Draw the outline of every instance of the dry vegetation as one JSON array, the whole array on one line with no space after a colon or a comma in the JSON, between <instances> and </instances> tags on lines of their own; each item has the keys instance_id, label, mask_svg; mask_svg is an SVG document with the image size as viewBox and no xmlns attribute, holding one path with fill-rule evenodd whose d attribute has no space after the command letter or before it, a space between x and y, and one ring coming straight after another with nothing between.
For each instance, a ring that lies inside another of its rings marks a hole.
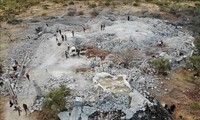
<instances>
[{"instance_id":1,"label":"dry vegetation","mask_svg":"<svg viewBox=\"0 0 200 120\"><path fill-rule=\"evenodd\" d=\"M26 29L25 22L20 19L27 18L33 18L49 16L53 16L59 13L57 11L62 11L64 7L76 6L77 10L75 13L67 13L70 15L78 15L88 15L97 16L98 14L97 9L102 9L103 7L106 11L109 8L114 8L111 10L115 10L120 13L122 11L131 10L139 15L144 16L148 16L157 18L170 19L177 19L183 17L187 15L190 19L192 21L188 28L196 32L195 35L200 33L200 0L187 0L189 1L181 0L147 0L143 1L137 0L123 0L123 3L116 0L104 0L88 1L54 0L0 0L0 20L1 24L0 27L1 31L5 28L7 32L4 31L0 33L0 62L6 59L9 50L9 46L13 45L20 40L20 37L15 35L25 29ZM179 119L181 115L188 120L193 120L199 116L200 112L199 102L200 100L200 78L194 78L194 73L189 72L185 70L181 70L170 74L172 80L164 80L164 86L171 91L165 95L167 96L165 97L157 95L156 96L159 100L169 104L176 103L178 107L174 115L174 120ZM86 51L86 56L91 57L99 56L102 60L110 53L106 51L101 51L93 48ZM46 120L50 120L45 112L36 112L32 114L38 116L37 119ZM1 98L0 103L0 120L3 120L3 109L5 102L8 98ZM77 72L90 71L84 68L77 69ZM83 10L88 9L95 9L91 12L87 13ZM22 26L16 26L20 24ZM120 10L118 9L120 6ZM199 45L199 43L196 44Z\"/></svg>"}]
</instances>

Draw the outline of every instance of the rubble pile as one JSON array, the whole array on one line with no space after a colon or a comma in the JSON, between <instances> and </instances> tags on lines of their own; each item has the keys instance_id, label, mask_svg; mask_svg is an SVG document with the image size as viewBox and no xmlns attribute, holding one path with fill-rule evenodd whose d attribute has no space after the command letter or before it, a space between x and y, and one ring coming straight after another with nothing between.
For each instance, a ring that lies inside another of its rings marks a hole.
<instances>
[{"instance_id":1,"label":"rubble pile","mask_svg":"<svg viewBox=\"0 0 200 120\"><path fill-rule=\"evenodd\" d=\"M37 97L33 104L29 109L31 113L35 111L37 111L42 110L42 106L44 99L44 97Z\"/></svg>"},{"instance_id":2,"label":"rubble pile","mask_svg":"<svg viewBox=\"0 0 200 120\"><path fill-rule=\"evenodd\" d=\"M75 120L80 118L87 120L112 119L144 119L148 118L157 119L167 119L169 116L157 102L149 100L151 96L149 89L155 89L159 90L156 84L157 78L154 70L148 62L155 58L162 57L171 61L173 65L179 63L192 55L194 47L193 42L194 38L172 25L166 24L166 22L161 20L131 16L130 21L125 21L125 16L116 16L109 15L105 16L100 16L88 22L88 18L73 17L59 18L59 20L45 20L36 24L32 24L33 26L29 32L35 33L26 37L19 45L15 46L11 52L11 59L7 60L8 69L12 69L13 65L13 59L17 59L21 67L14 73L19 76L19 79L12 78L11 83L13 90L20 96L24 91L26 87L36 91L37 95L41 96L46 94L50 91L54 90L62 85L69 87L73 92L66 98L68 102L66 105L69 111L60 113L58 116L63 120L67 117L71 120ZM81 54L73 57L68 57L65 53L68 48L73 47L75 51L82 48L84 46L91 46L97 50L99 49L105 51L106 54L103 57L103 52L98 51L98 55L85 56ZM38 97L35 101L31 108L31 111L37 110L41 110L42 104L44 97ZM31 82L27 81L22 81L26 71L30 71ZM126 50L137 52L132 56L126 56ZM90 71L75 71L79 68L90 69ZM90 30L82 31L84 25L89 26ZM66 35L68 40L62 40L62 35ZM25 94L30 98L31 94L27 90ZM105 24L105 30L99 27ZM12 70L5 74L12 74ZM6 94L4 90L0 93ZM127 59L130 60L127 64ZM126 67L126 64L131 65ZM72 102L75 98L75 103ZM1 85L0 88L4 89Z\"/></svg>"}]
</instances>

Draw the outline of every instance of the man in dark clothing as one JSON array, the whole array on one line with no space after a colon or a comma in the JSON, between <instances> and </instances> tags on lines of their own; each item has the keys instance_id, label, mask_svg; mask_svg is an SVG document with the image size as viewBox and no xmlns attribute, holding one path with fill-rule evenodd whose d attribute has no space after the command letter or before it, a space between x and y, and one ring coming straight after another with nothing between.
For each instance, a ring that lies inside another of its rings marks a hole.
<instances>
[{"instance_id":1,"label":"man in dark clothing","mask_svg":"<svg viewBox=\"0 0 200 120\"><path fill-rule=\"evenodd\" d=\"M101 30L103 30L103 25L101 25Z\"/></svg>"},{"instance_id":2,"label":"man in dark clothing","mask_svg":"<svg viewBox=\"0 0 200 120\"><path fill-rule=\"evenodd\" d=\"M67 35L63 36L65 37L65 41L67 41Z\"/></svg>"},{"instance_id":3,"label":"man in dark clothing","mask_svg":"<svg viewBox=\"0 0 200 120\"><path fill-rule=\"evenodd\" d=\"M22 111L19 105L18 107L16 106L14 106L14 111L18 111L19 117L20 115L21 110Z\"/></svg>"},{"instance_id":4,"label":"man in dark clothing","mask_svg":"<svg viewBox=\"0 0 200 120\"><path fill-rule=\"evenodd\" d=\"M13 66L13 69L16 73L17 69L17 66Z\"/></svg>"},{"instance_id":5,"label":"man in dark clothing","mask_svg":"<svg viewBox=\"0 0 200 120\"><path fill-rule=\"evenodd\" d=\"M64 35L61 35L62 41L63 43L64 41Z\"/></svg>"},{"instance_id":6,"label":"man in dark clothing","mask_svg":"<svg viewBox=\"0 0 200 120\"><path fill-rule=\"evenodd\" d=\"M86 29L85 28L84 26L83 29L84 33Z\"/></svg>"},{"instance_id":7,"label":"man in dark clothing","mask_svg":"<svg viewBox=\"0 0 200 120\"><path fill-rule=\"evenodd\" d=\"M69 43L67 47L68 51L70 50L70 46Z\"/></svg>"},{"instance_id":8,"label":"man in dark clothing","mask_svg":"<svg viewBox=\"0 0 200 120\"><path fill-rule=\"evenodd\" d=\"M26 77L30 82L30 78L28 73L26 73Z\"/></svg>"},{"instance_id":9,"label":"man in dark clothing","mask_svg":"<svg viewBox=\"0 0 200 120\"><path fill-rule=\"evenodd\" d=\"M72 35L74 38L74 31L72 31Z\"/></svg>"},{"instance_id":10,"label":"man in dark clothing","mask_svg":"<svg viewBox=\"0 0 200 120\"><path fill-rule=\"evenodd\" d=\"M77 55L80 56L80 51L81 50L77 49Z\"/></svg>"},{"instance_id":11,"label":"man in dark clothing","mask_svg":"<svg viewBox=\"0 0 200 120\"><path fill-rule=\"evenodd\" d=\"M25 104L23 104L23 107L26 114L27 116L27 111L29 111L27 105Z\"/></svg>"},{"instance_id":12,"label":"man in dark clothing","mask_svg":"<svg viewBox=\"0 0 200 120\"><path fill-rule=\"evenodd\" d=\"M128 16L127 20L129 21L130 20L130 16Z\"/></svg>"},{"instance_id":13,"label":"man in dark clothing","mask_svg":"<svg viewBox=\"0 0 200 120\"><path fill-rule=\"evenodd\" d=\"M59 28L59 32L61 36L61 30Z\"/></svg>"},{"instance_id":14,"label":"man in dark clothing","mask_svg":"<svg viewBox=\"0 0 200 120\"><path fill-rule=\"evenodd\" d=\"M105 30L105 24L102 25L102 30Z\"/></svg>"},{"instance_id":15,"label":"man in dark clothing","mask_svg":"<svg viewBox=\"0 0 200 120\"><path fill-rule=\"evenodd\" d=\"M68 52L66 50L65 53L66 58L68 58Z\"/></svg>"},{"instance_id":16,"label":"man in dark clothing","mask_svg":"<svg viewBox=\"0 0 200 120\"><path fill-rule=\"evenodd\" d=\"M14 106L13 105L13 104L12 100L9 101L10 107Z\"/></svg>"}]
</instances>

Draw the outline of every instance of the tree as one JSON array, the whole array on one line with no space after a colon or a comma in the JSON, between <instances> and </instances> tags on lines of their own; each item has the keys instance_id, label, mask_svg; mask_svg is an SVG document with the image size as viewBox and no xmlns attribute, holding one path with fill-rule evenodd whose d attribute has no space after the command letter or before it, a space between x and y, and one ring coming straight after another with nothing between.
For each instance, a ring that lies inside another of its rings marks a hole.
<instances>
[{"instance_id":1,"label":"tree","mask_svg":"<svg viewBox=\"0 0 200 120\"><path fill-rule=\"evenodd\" d=\"M187 64L187 68L189 68L196 72L194 75L196 76L200 76L200 56L192 56L189 60Z\"/></svg>"},{"instance_id":2,"label":"tree","mask_svg":"<svg viewBox=\"0 0 200 120\"><path fill-rule=\"evenodd\" d=\"M196 38L195 41L195 45L199 56L200 54L200 38Z\"/></svg>"},{"instance_id":3,"label":"tree","mask_svg":"<svg viewBox=\"0 0 200 120\"><path fill-rule=\"evenodd\" d=\"M47 111L48 112L53 116L57 115L59 112L65 109L66 109L65 106L66 102L67 102L65 97L69 95L70 95L70 89L65 87L66 86L62 86L56 90L50 92L45 98L42 109Z\"/></svg>"},{"instance_id":4,"label":"tree","mask_svg":"<svg viewBox=\"0 0 200 120\"><path fill-rule=\"evenodd\" d=\"M126 50L125 52L121 53L120 54L121 58L122 57L124 63L124 67L127 68L131 67L132 65L133 59L135 54L134 51L130 50Z\"/></svg>"},{"instance_id":5,"label":"tree","mask_svg":"<svg viewBox=\"0 0 200 120\"><path fill-rule=\"evenodd\" d=\"M10 31L6 31L4 34L9 38L10 42L12 42L12 38L11 37L12 35Z\"/></svg>"},{"instance_id":6,"label":"tree","mask_svg":"<svg viewBox=\"0 0 200 120\"><path fill-rule=\"evenodd\" d=\"M171 63L169 62L170 61L163 58L156 58L158 59L154 59L154 60L150 62L154 67L156 69L157 73L162 75L166 75L168 70L171 70Z\"/></svg>"}]
</instances>

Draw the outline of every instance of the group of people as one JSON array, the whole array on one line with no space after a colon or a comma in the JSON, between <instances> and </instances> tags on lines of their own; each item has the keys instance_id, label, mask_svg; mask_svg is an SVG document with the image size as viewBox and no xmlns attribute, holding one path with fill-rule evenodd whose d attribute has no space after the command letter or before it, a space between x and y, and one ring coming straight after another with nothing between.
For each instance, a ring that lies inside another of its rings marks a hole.
<instances>
[{"instance_id":1,"label":"group of people","mask_svg":"<svg viewBox=\"0 0 200 120\"><path fill-rule=\"evenodd\" d=\"M56 36L56 41L59 47L61 44L61 42L59 42L58 37L58 35L56 35L59 33L61 37L62 41L62 42L67 41L67 35L63 35L60 29L56 29L58 30L56 32L58 33L54 35Z\"/></svg>"},{"instance_id":2,"label":"group of people","mask_svg":"<svg viewBox=\"0 0 200 120\"><path fill-rule=\"evenodd\" d=\"M20 116L22 111L20 106L18 104L17 100L17 96L15 96L17 95L13 96L11 100L9 102L10 107L13 107L14 105L14 110L12 111L17 111L19 116ZM24 110L26 115L27 115L27 112L30 112L27 105L25 104L22 105L22 106Z\"/></svg>"},{"instance_id":3,"label":"group of people","mask_svg":"<svg viewBox=\"0 0 200 120\"><path fill-rule=\"evenodd\" d=\"M101 24L101 30L105 30L105 24Z\"/></svg>"},{"instance_id":4,"label":"group of people","mask_svg":"<svg viewBox=\"0 0 200 120\"><path fill-rule=\"evenodd\" d=\"M14 66L13 64L12 68L14 72L12 76L10 77L13 78L17 78L18 77L18 73L17 73L19 65L20 66L17 61L18 60L14 60ZM28 73L29 72L22 74L25 75L25 76L30 82L30 77ZM25 66L23 66L23 69L25 69Z\"/></svg>"}]
</instances>

